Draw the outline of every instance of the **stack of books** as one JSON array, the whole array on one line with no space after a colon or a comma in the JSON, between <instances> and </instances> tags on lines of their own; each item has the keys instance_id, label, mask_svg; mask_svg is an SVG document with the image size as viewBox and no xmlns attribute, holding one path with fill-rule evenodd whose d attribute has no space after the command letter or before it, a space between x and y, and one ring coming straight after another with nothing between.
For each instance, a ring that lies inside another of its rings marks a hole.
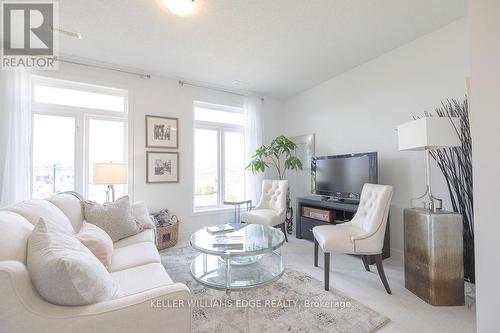
<instances>
[{"instance_id":1,"label":"stack of books","mask_svg":"<svg viewBox=\"0 0 500 333\"><path fill-rule=\"evenodd\" d=\"M244 237L242 236L238 236L220 235L222 236L218 236L214 237L213 244L214 247L239 248L243 248L244 242Z\"/></svg>"},{"instance_id":2,"label":"stack of books","mask_svg":"<svg viewBox=\"0 0 500 333\"><path fill-rule=\"evenodd\" d=\"M232 232L236 229L235 228L229 224L223 224L225 225L220 225L208 227L206 228L207 232L211 234L212 235L227 233Z\"/></svg>"}]
</instances>

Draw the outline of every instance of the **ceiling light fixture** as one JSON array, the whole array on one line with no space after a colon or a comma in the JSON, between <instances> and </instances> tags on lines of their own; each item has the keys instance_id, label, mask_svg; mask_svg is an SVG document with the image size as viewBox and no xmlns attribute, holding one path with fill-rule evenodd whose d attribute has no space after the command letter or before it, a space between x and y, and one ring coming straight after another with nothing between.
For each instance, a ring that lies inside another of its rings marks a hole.
<instances>
[{"instance_id":1,"label":"ceiling light fixture","mask_svg":"<svg viewBox=\"0 0 500 333\"><path fill-rule=\"evenodd\" d=\"M194 0L162 0L163 5L168 9L175 14L180 16L184 16L188 15L193 12L194 8L195 10L195 5Z\"/></svg>"}]
</instances>

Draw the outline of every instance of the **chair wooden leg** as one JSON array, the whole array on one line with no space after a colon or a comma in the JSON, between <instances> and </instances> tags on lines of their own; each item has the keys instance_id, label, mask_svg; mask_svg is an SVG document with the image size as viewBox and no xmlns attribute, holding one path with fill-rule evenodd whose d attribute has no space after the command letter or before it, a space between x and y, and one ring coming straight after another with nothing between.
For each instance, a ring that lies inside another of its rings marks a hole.
<instances>
[{"instance_id":1,"label":"chair wooden leg","mask_svg":"<svg viewBox=\"0 0 500 333\"><path fill-rule=\"evenodd\" d=\"M329 285L330 267L330 253L324 253L324 282L325 290L329 291Z\"/></svg>"},{"instance_id":2,"label":"chair wooden leg","mask_svg":"<svg viewBox=\"0 0 500 333\"><path fill-rule=\"evenodd\" d=\"M314 267L318 267L318 249L319 245L316 239L314 239Z\"/></svg>"},{"instance_id":3,"label":"chair wooden leg","mask_svg":"<svg viewBox=\"0 0 500 333\"><path fill-rule=\"evenodd\" d=\"M384 271L382 261L382 254L377 254L376 256L375 254L375 259L378 273L383 284L388 294L392 294L387 280Z\"/></svg>"},{"instance_id":4,"label":"chair wooden leg","mask_svg":"<svg viewBox=\"0 0 500 333\"><path fill-rule=\"evenodd\" d=\"M361 256L361 257L366 271L370 272L370 268L368 262L368 256L364 255Z\"/></svg>"},{"instance_id":5,"label":"chair wooden leg","mask_svg":"<svg viewBox=\"0 0 500 333\"><path fill-rule=\"evenodd\" d=\"M285 237L285 241L288 242L287 234L286 229L285 223L282 223L281 226L282 232L284 233Z\"/></svg>"}]
</instances>

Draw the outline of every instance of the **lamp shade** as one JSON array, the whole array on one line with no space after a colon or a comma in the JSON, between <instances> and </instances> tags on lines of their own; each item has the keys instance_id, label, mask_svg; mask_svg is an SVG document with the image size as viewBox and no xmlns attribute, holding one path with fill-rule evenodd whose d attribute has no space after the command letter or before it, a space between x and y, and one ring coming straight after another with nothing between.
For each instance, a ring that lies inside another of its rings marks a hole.
<instances>
[{"instance_id":1,"label":"lamp shade","mask_svg":"<svg viewBox=\"0 0 500 333\"><path fill-rule=\"evenodd\" d=\"M104 185L123 184L127 184L127 164L119 163L95 163L93 173L93 183L97 185Z\"/></svg>"},{"instance_id":2,"label":"lamp shade","mask_svg":"<svg viewBox=\"0 0 500 333\"><path fill-rule=\"evenodd\" d=\"M416 151L429 150L450 147L460 146L461 142L459 137L455 128L459 128L460 124L459 118L451 117L425 117L398 126L398 135L399 151Z\"/></svg>"}]
</instances>

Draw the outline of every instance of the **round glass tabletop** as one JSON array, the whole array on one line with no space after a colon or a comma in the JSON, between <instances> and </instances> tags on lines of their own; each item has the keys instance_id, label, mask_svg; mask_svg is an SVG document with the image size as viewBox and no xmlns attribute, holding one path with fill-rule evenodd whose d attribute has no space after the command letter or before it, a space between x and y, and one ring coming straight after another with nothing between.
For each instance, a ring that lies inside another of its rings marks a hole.
<instances>
[{"instance_id":1,"label":"round glass tabletop","mask_svg":"<svg viewBox=\"0 0 500 333\"><path fill-rule=\"evenodd\" d=\"M226 257L252 256L270 252L275 250L282 246L285 240L284 234L278 229L268 226L256 224L231 224L236 230L231 232L212 235L204 228L194 233L190 239L191 246L197 250L203 253L219 256ZM242 246L235 247L227 246L218 246L214 244L215 239L220 236L229 237L235 237L241 240Z\"/></svg>"}]
</instances>

